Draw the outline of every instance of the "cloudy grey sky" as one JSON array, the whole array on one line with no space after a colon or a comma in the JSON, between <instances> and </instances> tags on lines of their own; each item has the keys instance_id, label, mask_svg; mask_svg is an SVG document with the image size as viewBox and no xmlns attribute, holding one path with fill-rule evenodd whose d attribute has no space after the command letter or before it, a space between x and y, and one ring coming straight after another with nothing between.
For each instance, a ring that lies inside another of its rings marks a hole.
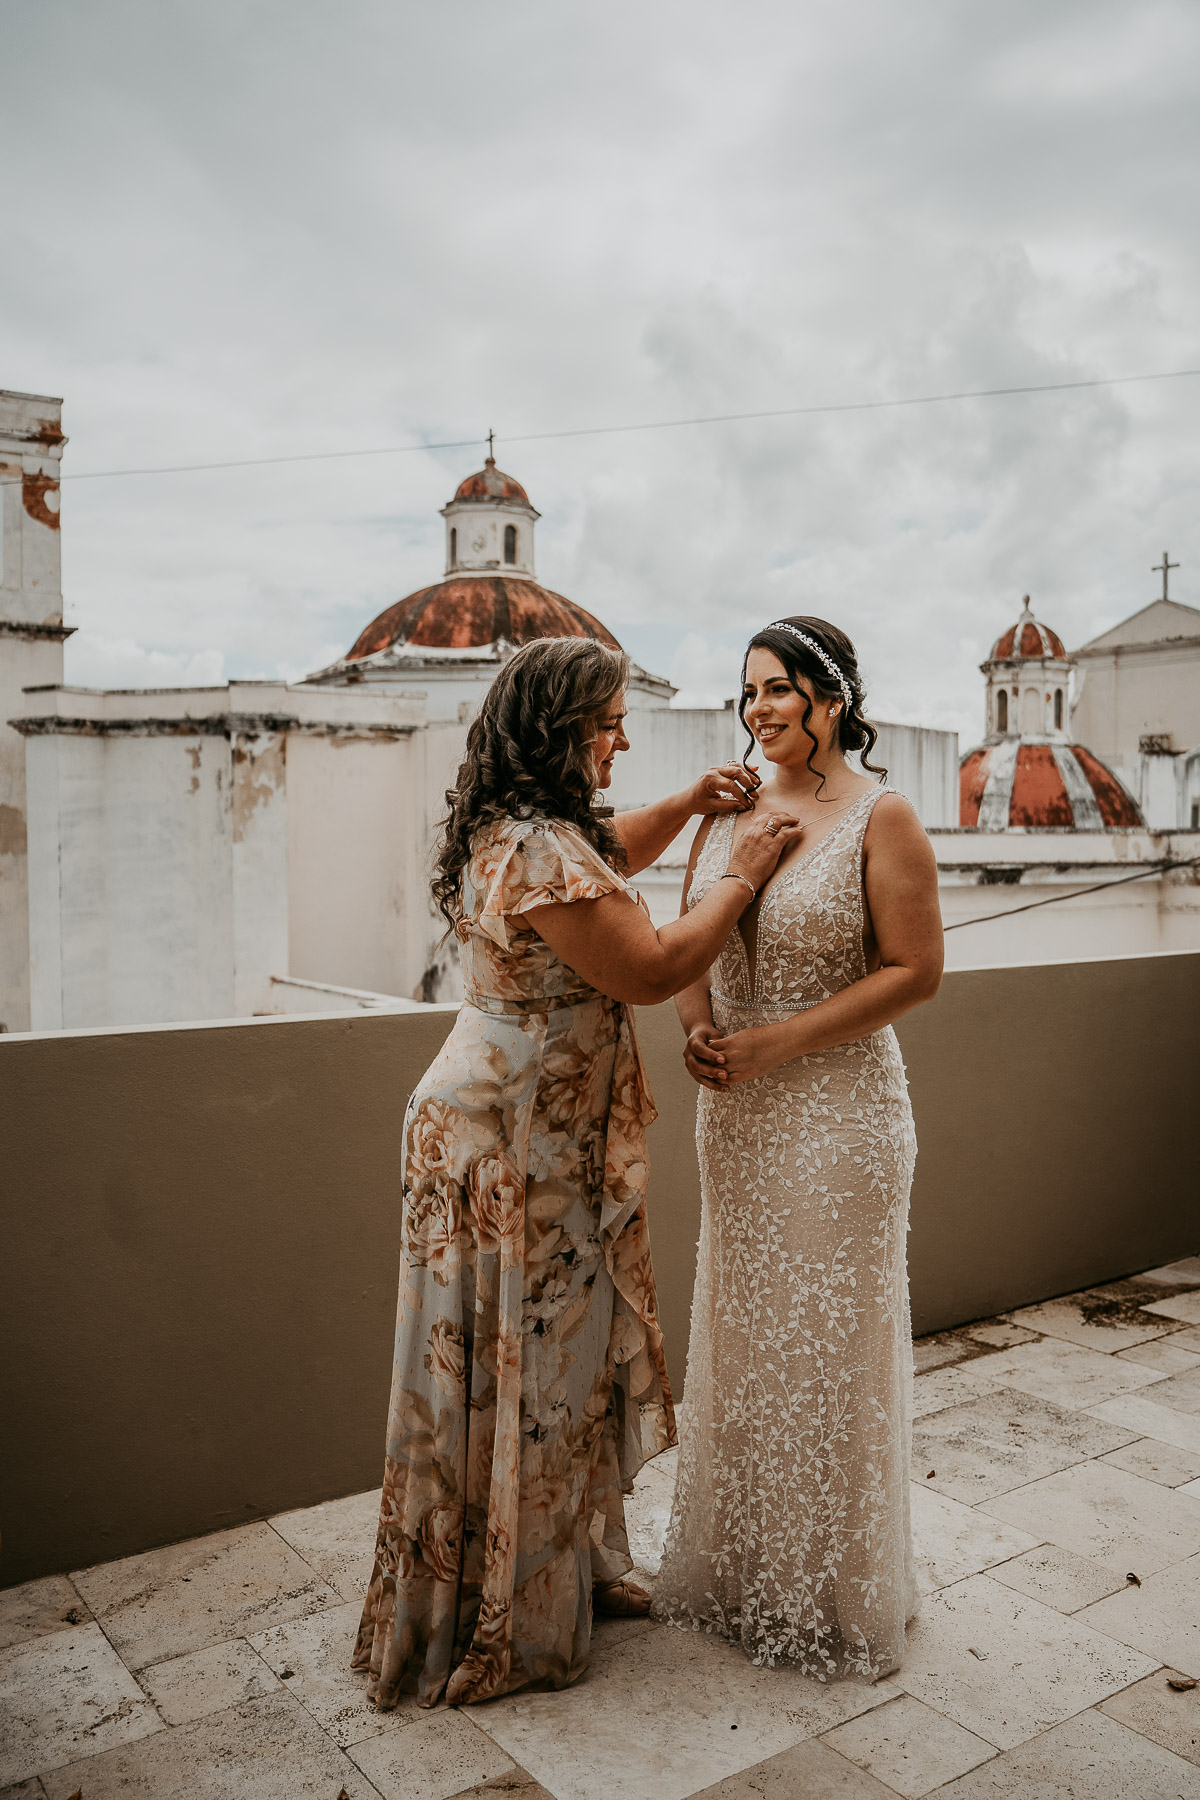
<instances>
[{"instance_id":1,"label":"cloudy grey sky","mask_svg":"<svg viewBox=\"0 0 1200 1800\"><path fill-rule=\"evenodd\" d=\"M539 506L538 576L601 615L637 658L702 702L732 691L746 630L786 610L819 612L857 639L877 715L980 732L980 658L1030 590L1040 614L1075 644L1154 597L1163 544L1180 560L1177 597L1200 606L1199 379L933 407L515 444L504 439L561 428L1200 367L1196 182L1200 139L1200 11L1192 0L711 0L512 1L323 0L0 0L0 88L9 170L0 225L0 386L65 396L69 472L498 436L498 456ZM441 505L480 455L466 450L66 485L63 512L69 679L111 686L306 672L341 653L378 609L441 573Z\"/></svg>"}]
</instances>

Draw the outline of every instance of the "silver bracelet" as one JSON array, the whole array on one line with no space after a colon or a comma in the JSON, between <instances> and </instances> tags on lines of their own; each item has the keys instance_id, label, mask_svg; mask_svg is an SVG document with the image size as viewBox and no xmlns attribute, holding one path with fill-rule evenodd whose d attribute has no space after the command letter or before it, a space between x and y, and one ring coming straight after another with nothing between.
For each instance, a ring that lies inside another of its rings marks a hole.
<instances>
[{"instance_id":1,"label":"silver bracelet","mask_svg":"<svg viewBox=\"0 0 1200 1800\"><path fill-rule=\"evenodd\" d=\"M750 893L752 901L757 898L757 891L748 878L741 874L733 871L727 871L722 875L721 879L735 879L744 883Z\"/></svg>"}]
</instances>

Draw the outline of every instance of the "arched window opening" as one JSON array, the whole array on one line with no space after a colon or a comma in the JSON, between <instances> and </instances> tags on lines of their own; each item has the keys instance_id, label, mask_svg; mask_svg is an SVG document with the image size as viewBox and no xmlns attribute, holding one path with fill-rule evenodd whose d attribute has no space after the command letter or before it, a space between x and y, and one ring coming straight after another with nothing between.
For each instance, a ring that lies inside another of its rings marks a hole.
<instances>
[{"instance_id":1,"label":"arched window opening","mask_svg":"<svg viewBox=\"0 0 1200 1800\"><path fill-rule=\"evenodd\" d=\"M506 526L504 536L504 560L506 564L515 564L517 552L517 538L516 527L510 524Z\"/></svg>"},{"instance_id":2,"label":"arched window opening","mask_svg":"<svg viewBox=\"0 0 1200 1800\"><path fill-rule=\"evenodd\" d=\"M457 560L457 530L453 526L450 531L450 561L452 566L456 564Z\"/></svg>"},{"instance_id":3,"label":"arched window opening","mask_svg":"<svg viewBox=\"0 0 1200 1800\"><path fill-rule=\"evenodd\" d=\"M1056 730L1061 730L1063 726L1064 708L1064 699L1063 690L1056 689L1054 695L1054 726Z\"/></svg>"},{"instance_id":4,"label":"arched window opening","mask_svg":"<svg viewBox=\"0 0 1200 1800\"><path fill-rule=\"evenodd\" d=\"M1006 733L1008 729L1008 699L1007 692L1001 688L997 695L996 723L998 732Z\"/></svg>"}]
</instances>

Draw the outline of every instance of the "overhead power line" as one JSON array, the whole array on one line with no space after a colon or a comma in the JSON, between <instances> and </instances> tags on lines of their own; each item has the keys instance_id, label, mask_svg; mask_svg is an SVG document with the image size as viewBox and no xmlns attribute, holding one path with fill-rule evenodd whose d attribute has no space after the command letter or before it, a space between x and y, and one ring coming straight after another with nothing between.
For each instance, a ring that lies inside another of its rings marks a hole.
<instances>
[{"instance_id":1,"label":"overhead power line","mask_svg":"<svg viewBox=\"0 0 1200 1800\"><path fill-rule=\"evenodd\" d=\"M1200 368L1048 383L1026 384L887 399L818 404L711 415L557 429L538 433L494 434L500 442L509 445L605 435L671 430L689 427L793 417L820 416L899 409L1003 397L1067 392L1200 376ZM490 439L486 436L471 439L290 454L160 466L73 472L58 477L63 481L74 481L177 474L354 458L480 447ZM12 479L5 479L0 485L12 485Z\"/></svg>"},{"instance_id":2,"label":"overhead power line","mask_svg":"<svg viewBox=\"0 0 1200 1800\"><path fill-rule=\"evenodd\" d=\"M991 914L954 922L943 927L945 933L970 926L985 923L1083 896L1148 878L1154 875L1200 865L1200 857L1178 861L1161 860L1148 865L1136 873L1066 893L1055 895ZM1042 865L1026 865L1028 870Z\"/></svg>"}]
</instances>

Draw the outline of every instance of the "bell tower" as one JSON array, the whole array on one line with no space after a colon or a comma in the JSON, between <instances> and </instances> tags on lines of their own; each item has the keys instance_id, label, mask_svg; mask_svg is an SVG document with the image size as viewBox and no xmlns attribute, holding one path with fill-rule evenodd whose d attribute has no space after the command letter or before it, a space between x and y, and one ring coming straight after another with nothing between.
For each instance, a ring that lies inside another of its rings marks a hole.
<instances>
[{"instance_id":1,"label":"bell tower","mask_svg":"<svg viewBox=\"0 0 1200 1800\"><path fill-rule=\"evenodd\" d=\"M1069 703L1072 662L1058 635L1036 619L1027 594L1018 620L996 642L987 661L980 666L986 678L986 742L1006 738L1036 739L1065 744L1069 742Z\"/></svg>"},{"instance_id":2,"label":"bell tower","mask_svg":"<svg viewBox=\"0 0 1200 1800\"><path fill-rule=\"evenodd\" d=\"M501 575L508 573L530 579L535 578L534 525L540 515L532 506L524 489L517 480L497 469L494 457L490 453L482 470L461 482L452 500L441 511L446 523L446 576ZM489 452L492 447L492 436L489 432Z\"/></svg>"}]
</instances>

